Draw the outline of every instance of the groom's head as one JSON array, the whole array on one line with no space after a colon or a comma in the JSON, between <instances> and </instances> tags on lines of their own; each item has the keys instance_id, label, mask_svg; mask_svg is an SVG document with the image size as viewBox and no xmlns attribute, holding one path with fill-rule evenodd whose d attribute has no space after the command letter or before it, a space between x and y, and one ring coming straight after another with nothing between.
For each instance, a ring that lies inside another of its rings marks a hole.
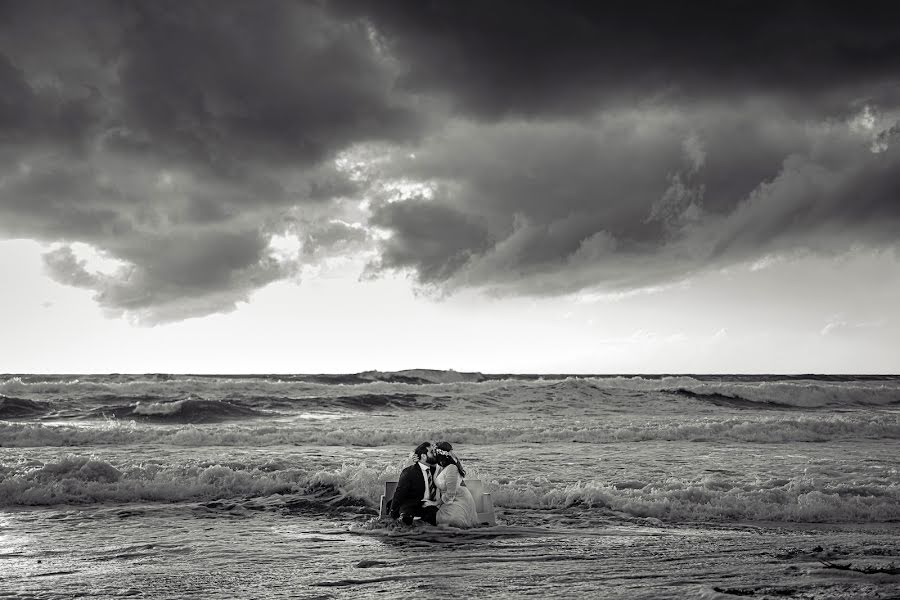
<instances>
[{"instance_id":1,"label":"groom's head","mask_svg":"<svg viewBox=\"0 0 900 600\"><path fill-rule=\"evenodd\" d=\"M430 464L435 464L436 460L431 442L423 442L413 450L413 454L416 458L417 461L421 461Z\"/></svg>"}]
</instances>

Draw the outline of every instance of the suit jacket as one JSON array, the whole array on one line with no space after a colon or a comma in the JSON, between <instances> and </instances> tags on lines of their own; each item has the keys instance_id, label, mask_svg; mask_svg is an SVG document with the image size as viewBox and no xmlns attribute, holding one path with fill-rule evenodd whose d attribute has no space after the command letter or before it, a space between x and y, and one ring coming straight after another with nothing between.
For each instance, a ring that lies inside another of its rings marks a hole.
<instances>
[{"instance_id":1,"label":"suit jacket","mask_svg":"<svg viewBox=\"0 0 900 600\"><path fill-rule=\"evenodd\" d=\"M397 486L390 504L390 516L395 519L399 517L401 513L408 513L412 510L422 506L422 500L425 494L426 489L425 478L418 462L402 470L399 478Z\"/></svg>"}]
</instances>

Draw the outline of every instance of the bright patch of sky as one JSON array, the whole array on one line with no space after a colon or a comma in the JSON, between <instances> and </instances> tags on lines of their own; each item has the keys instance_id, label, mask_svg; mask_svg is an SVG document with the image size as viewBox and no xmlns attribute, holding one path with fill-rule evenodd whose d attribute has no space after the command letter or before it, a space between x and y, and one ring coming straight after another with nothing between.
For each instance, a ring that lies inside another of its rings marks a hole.
<instances>
[{"instance_id":1,"label":"bright patch of sky","mask_svg":"<svg viewBox=\"0 0 900 600\"><path fill-rule=\"evenodd\" d=\"M798 257L698 275L685 284L622 295L581 295L552 298L486 298L475 292L462 292L441 301L414 293L405 277L389 277L360 282L356 265L323 278L306 271L301 283L279 282L262 289L232 312L153 327L136 326L121 319L107 319L92 300L90 292L54 283L42 273L40 255L48 248L30 241L0 241L0 278L15 283L0 301L0 327L7 342L0 347L0 372L352 372L370 369L438 368L489 372L674 373L697 372L842 372L855 373L894 372L900 360L896 306L900 304L900 281L882 274L897 271L898 259L892 252L861 252L834 259ZM111 266L78 245L74 250L93 270Z\"/></svg>"}]
</instances>

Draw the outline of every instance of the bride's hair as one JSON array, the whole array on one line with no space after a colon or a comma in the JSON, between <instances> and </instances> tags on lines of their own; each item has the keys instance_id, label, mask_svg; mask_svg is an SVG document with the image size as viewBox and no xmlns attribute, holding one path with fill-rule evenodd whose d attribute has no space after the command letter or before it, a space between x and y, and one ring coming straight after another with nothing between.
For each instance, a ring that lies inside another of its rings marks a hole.
<instances>
[{"instance_id":1,"label":"bride's hair","mask_svg":"<svg viewBox=\"0 0 900 600\"><path fill-rule=\"evenodd\" d=\"M465 472L459 460L452 451L453 451L452 445L448 442L444 441L440 441L435 444L435 454L439 465L445 467L453 463L457 468L461 477L465 477Z\"/></svg>"}]
</instances>

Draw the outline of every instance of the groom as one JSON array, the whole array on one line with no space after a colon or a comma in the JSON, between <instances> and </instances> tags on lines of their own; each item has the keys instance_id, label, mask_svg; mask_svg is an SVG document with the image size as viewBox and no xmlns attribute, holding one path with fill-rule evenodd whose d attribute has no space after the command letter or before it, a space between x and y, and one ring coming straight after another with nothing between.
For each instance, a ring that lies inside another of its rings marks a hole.
<instances>
[{"instance_id":1,"label":"groom","mask_svg":"<svg viewBox=\"0 0 900 600\"><path fill-rule=\"evenodd\" d=\"M424 442L415 448L412 455L417 462L402 471L390 505L390 516L394 519L400 519L405 525L412 525L414 517L419 517L428 524L436 525L436 515L438 507L436 488L434 483L436 460L433 447L430 442Z\"/></svg>"}]
</instances>

